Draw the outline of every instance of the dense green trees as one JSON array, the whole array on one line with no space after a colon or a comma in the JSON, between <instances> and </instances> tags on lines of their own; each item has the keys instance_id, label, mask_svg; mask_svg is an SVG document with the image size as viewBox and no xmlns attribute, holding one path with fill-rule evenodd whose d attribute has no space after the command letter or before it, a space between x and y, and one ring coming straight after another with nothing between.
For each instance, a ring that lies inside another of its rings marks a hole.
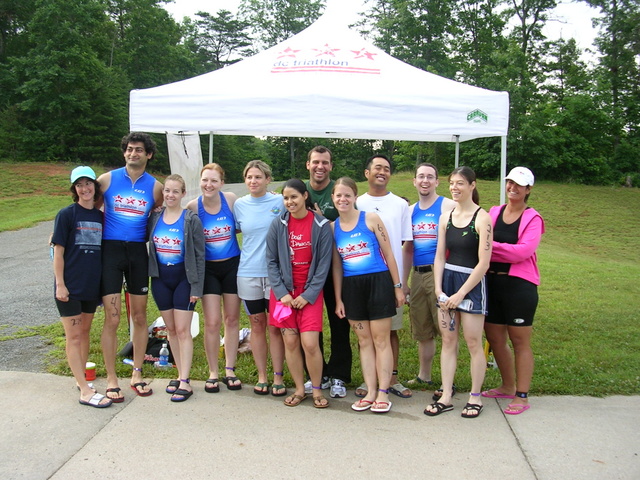
<instances>
[{"instance_id":1,"label":"dense green trees","mask_svg":"<svg viewBox=\"0 0 640 480\"><path fill-rule=\"evenodd\" d=\"M430 72L484 88L509 91L511 103L508 164L531 166L539 177L591 183L613 183L629 177L640 184L640 0L583 0L598 12L595 54L588 58L572 38L553 40L545 38L544 29L558 0L369 0L357 28L390 54ZM200 12L192 19L174 20L164 9L165 0L0 0L0 160L61 160L89 162L120 163L118 140L128 128L128 98L130 89L152 87L221 68L294 35L320 16L326 4L321 0L243 0L236 15L228 11ZM240 180L243 162L260 157L271 162L277 177L305 176L306 152L317 143L327 144L336 154L336 174L361 175L363 161L377 148L393 154L399 168L410 168L418 161L432 161L445 170L453 164L453 148L450 144L326 139L215 137L214 159L224 165L231 181ZM461 145L462 161L476 168L484 178L498 175L500 139L481 139ZM208 139L203 138L203 151L208 151Z\"/></svg>"}]
</instances>

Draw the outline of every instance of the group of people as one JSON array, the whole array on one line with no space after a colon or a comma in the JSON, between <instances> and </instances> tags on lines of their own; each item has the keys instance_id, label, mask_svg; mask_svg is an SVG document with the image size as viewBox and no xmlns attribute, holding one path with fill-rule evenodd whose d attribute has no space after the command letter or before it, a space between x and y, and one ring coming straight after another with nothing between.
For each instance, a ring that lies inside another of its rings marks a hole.
<instances>
[{"instance_id":1,"label":"group of people","mask_svg":"<svg viewBox=\"0 0 640 480\"><path fill-rule=\"evenodd\" d=\"M227 340L238 336L241 302L251 323L251 347L258 375L254 394L286 397L283 404L294 408L311 395L314 408L329 407L323 389L333 398L345 398L352 371L351 329L357 337L364 383L357 388L352 410L386 413L393 407L388 394L409 398L413 392L398 380L399 338L405 301L409 301L412 335L418 343L420 370L410 384L433 385L431 373L436 337L442 335L442 385L423 413L432 416L451 410L460 326L471 354L472 392L461 416L474 419L482 412L481 397L518 398L505 412L516 414L529 409L527 394L533 371L530 337L539 281L535 250L545 227L539 214L525 204L533 184L533 173L519 166L507 176L507 204L484 211L478 205L475 175L467 166L454 170L449 178L452 200L437 195L438 171L431 163L418 165L414 181L420 200L414 205L388 191L393 162L384 155L373 155L364 168L369 190L359 197L356 183L350 178L330 179L333 161L331 150L317 145L307 155L308 182L292 179L284 183L281 194L267 190L273 176L267 163L253 159L242 172L249 194L240 198L223 190L224 170L214 162L201 169L201 195L182 207L186 184L180 175L169 175L163 185L145 171L157 150L148 134L134 132L122 138L125 166L97 177L90 167L76 167L71 174L73 204L58 212L53 231L55 297L65 330L67 359L80 391L80 404L103 408L125 400L115 372L117 330L120 319L122 282L127 282L133 326L133 371L129 387L140 397L154 393L141 376L147 341L146 301L151 277L151 292L165 322L178 375L165 387L173 402L184 402L194 393L189 380L194 349L190 329L195 304L200 298L204 315L204 343L209 369L204 391L216 394L223 382L230 391L243 388L235 372L238 342L225 341L225 372L219 377L218 355L222 323ZM104 303L105 321L101 339L107 377L105 396L84 379L91 323L98 303ZM503 378L501 386L481 393L485 364L482 334L484 328ZM325 361L322 333L325 305L331 334L329 358ZM283 380L285 360L295 386L289 394ZM274 371L271 384L267 372L268 354ZM514 348L515 363L507 342L510 338ZM236 234L242 232L241 248Z\"/></svg>"}]
</instances>

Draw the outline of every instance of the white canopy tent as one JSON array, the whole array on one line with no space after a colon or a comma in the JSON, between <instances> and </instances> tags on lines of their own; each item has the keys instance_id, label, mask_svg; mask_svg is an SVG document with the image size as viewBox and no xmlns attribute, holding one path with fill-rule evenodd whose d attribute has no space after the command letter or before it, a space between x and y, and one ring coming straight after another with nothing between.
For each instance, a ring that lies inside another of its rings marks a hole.
<instances>
[{"instance_id":1,"label":"white canopy tent","mask_svg":"<svg viewBox=\"0 0 640 480\"><path fill-rule=\"evenodd\" d=\"M485 137L502 136L501 177L506 176L506 138L508 127L509 101L507 92L496 92L460 83L420 70L390 56L347 28L334 12L328 11L319 20L295 36L252 57L225 68L182 81L143 90L132 90L130 97L130 130L163 133L204 132L220 135L241 135L458 142Z\"/></svg>"}]
</instances>

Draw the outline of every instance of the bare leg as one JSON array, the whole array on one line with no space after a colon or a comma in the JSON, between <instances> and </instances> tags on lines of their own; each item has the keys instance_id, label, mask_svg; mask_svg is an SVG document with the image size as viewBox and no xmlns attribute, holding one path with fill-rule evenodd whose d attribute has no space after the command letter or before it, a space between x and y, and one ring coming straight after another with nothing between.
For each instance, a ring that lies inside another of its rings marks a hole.
<instances>
[{"instance_id":1,"label":"bare leg","mask_svg":"<svg viewBox=\"0 0 640 480\"><path fill-rule=\"evenodd\" d=\"M528 393L534 369L534 356L531 347L532 326L522 327L509 326L508 331L514 348L516 377L516 390L519 392ZM517 397L517 403L528 404L528 398L523 398Z\"/></svg>"},{"instance_id":2,"label":"bare leg","mask_svg":"<svg viewBox=\"0 0 640 480\"><path fill-rule=\"evenodd\" d=\"M221 312L221 299L220 295L209 294L202 296L202 302L204 317L204 344L209 370L209 379L217 379L219 374L219 367L218 363L220 344ZM225 348L229 341L228 335L225 344Z\"/></svg>"},{"instance_id":3,"label":"bare leg","mask_svg":"<svg viewBox=\"0 0 640 480\"><path fill-rule=\"evenodd\" d=\"M225 376L234 376L233 370L229 370L236 366L238 348L239 344L239 327L240 305L239 297L235 294L223 294L224 329L225 341L224 350L225 348L225 365L226 369ZM229 384L235 386L241 385L241 381L237 380Z\"/></svg>"},{"instance_id":4,"label":"bare leg","mask_svg":"<svg viewBox=\"0 0 640 480\"><path fill-rule=\"evenodd\" d=\"M266 335L267 321L266 314L264 313L254 314L249 316L251 324L251 348L255 364L258 371L258 383L267 383L267 344Z\"/></svg>"},{"instance_id":5,"label":"bare leg","mask_svg":"<svg viewBox=\"0 0 640 480\"><path fill-rule=\"evenodd\" d=\"M507 336L508 334L506 325L502 325L485 323L484 330L491 348L497 365L500 371L502 383L496 390L507 395L512 395L516 392L515 377L515 370L513 357L509 346Z\"/></svg>"},{"instance_id":6,"label":"bare leg","mask_svg":"<svg viewBox=\"0 0 640 480\"><path fill-rule=\"evenodd\" d=\"M294 381L295 387L294 395L304 396L304 374L303 359L300 340L300 334L297 329L287 328L281 329L284 344L286 359L289 371Z\"/></svg>"},{"instance_id":7,"label":"bare leg","mask_svg":"<svg viewBox=\"0 0 640 480\"><path fill-rule=\"evenodd\" d=\"M148 329L146 313L147 299L147 295L135 295L129 294L129 297L133 322L134 371L132 372L131 385L142 382L142 372L136 369L142 368L147 347L148 339ZM151 391L150 387L147 385L137 387L139 392L144 393Z\"/></svg>"},{"instance_id":8,"label":"bare leg","mask_svg":"<svg viewBox=\"0 0 640 480\"><path fill-rule=\"evenodd\" d=\"M86 358L83 352L84 345L89 343L89 333L94 314L82 313L80 315L69 317L60 317L65 331L66 345L66 354L68 362L77 384L80 389L80 398L84 401L89 401L96 391L90 388L85 378L85 374ZM100 403L109 403L106 399Z\"/></svg>"},{"instance_id":9,"label":"bare leg","mask_svg":"<svg viewBox=\"0 0 640 480\"><path fill-rule=\"evenodd\" d=\"M188 311L173 309L177 339L180 346L179 349L180 362L178 366L179 368L179 378L181 382L178 389L192 391L191 385L183 380L189 380L193 354L193 341L190 328L193 315L193 311Z\"/></svg>"},{"instance_id":10,"label":"bare leg","mask_svg":"<svg viewBox=\"0 0 640 480\"><path fill-rule=\"evenodd\" d=\"M117 350L117 330L120 322L121 304L121 293L108 295L103 297L103 301L105 317L101 339L101 343L105 367L107 374L107 388L118 388L118 380L115 368L115 362ZM119 398L118 393L107 392L107 396L112 399Z\"/></svg>"},{"instance_id":11,"label":"bare leg","mask_svg":"<svg viewBox=\"0 0 640 480\"><path fill-rule=\"evenodd\" d=\"M436 349L436 343L434 338L427 340L418 342L418 349L420 368L418 378L428 382L431 381L432 364Z\"/></svg>"},{"instance_id":12,"label":"bare leg","mask_svg":"<svg viewBox=\"0 0 640 480\"><path fill-rule=\"evenodd\" d=\"M477 314L461 313L464 337L470 353L470 371L472 383L471 392L478 394L481 392L486 370L486 360L482 340L482 336L484 324L484 315ZM482 405L482 400L480 395L471 395L468 403L473 404ZM476 415L480 413L476 411Z\"/></svg>"},{"instance_id":13,"label":"bare leg","mask_svg":"<svg viewBox=\"0 0 640 480\"><path fill-rule=\"evenodd\" d=\"M376 399L377 393L376 353L370 328L368 321L354 321L348 320L351 326L357 336L360 354L361 367L365 384L368 390L363 400L368 402L372 402Z\"/></svg>"},{"instance_id":14,"label":"bare leg","mask_svg":"<svg viewBox=\"0 0 640 480\"><path fill-rule=\"evenodd\" d=\"M388 390L392 376L393 364L393 356L390 338L390 334L391 318L386 318L369 322L369 325L375 351L375 363L379 389L376 393L376 402L388 402L388 394L382 390Z\"/></svg>"}]
</instances>

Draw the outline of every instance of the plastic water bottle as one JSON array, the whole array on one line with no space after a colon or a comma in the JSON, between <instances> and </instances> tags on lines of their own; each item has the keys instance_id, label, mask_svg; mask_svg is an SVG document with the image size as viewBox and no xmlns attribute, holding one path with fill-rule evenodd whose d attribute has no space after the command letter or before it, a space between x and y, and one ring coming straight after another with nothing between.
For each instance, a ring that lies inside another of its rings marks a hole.
<instances>
[{"instance_id":1,"label":"plastic water bottle","mask_svg":"<svg viewBox=\"0 0 640 480\"><path fill-rule=\"evenodd\" d=\"M159 352L158 367L162 368L166 368L169 367L169 351L166 343L163 343L161 348Z\"/></svg>"}]
</instances>

